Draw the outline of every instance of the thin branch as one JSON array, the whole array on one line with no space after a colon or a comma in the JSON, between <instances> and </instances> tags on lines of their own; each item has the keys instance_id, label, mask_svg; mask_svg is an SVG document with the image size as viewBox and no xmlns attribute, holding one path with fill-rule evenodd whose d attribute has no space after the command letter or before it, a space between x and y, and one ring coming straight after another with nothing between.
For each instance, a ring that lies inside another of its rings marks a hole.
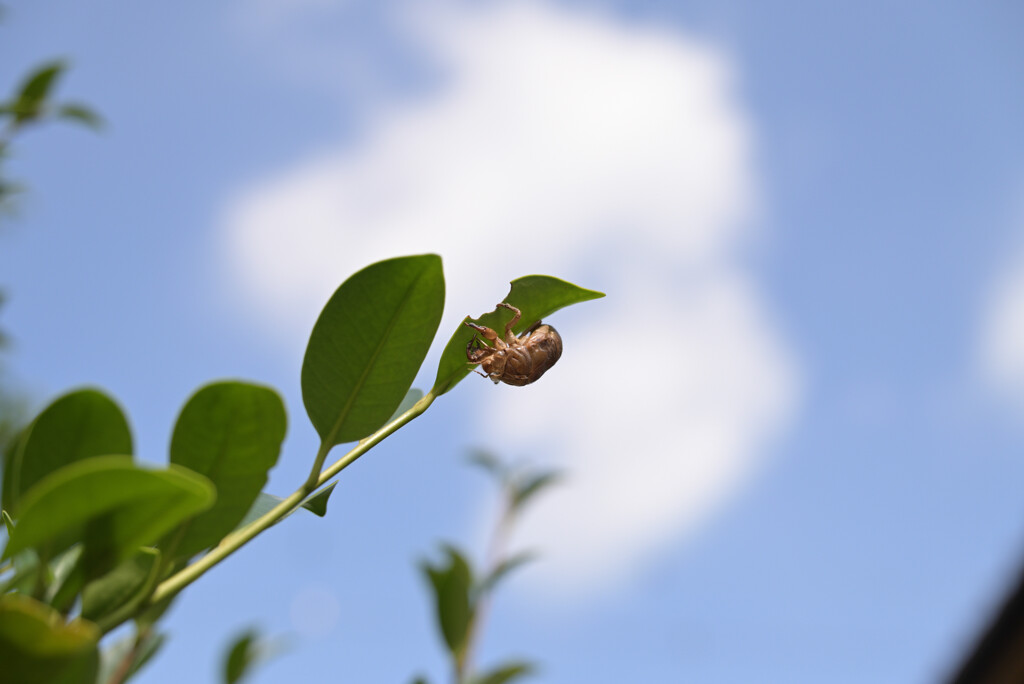
<instances>
[{"instance_id":1,"label":"thin branch","mask_svg":"<svg viewBox=\"0 0 1024 684\"><path fill-rule=\"evenodd\" d=\"M219 545L200 559L161 583L148 601L148 605L156 604L176 594L285 516L299 507L308 495L323 485L366 452L397 430L426 411L435 398L432 393L428 393L408 410L356 446L317 477L306 482L291 495L262 516L243 528L225 537ZM323 463L322 454L318 452L317 461ZM326 449L321 445L321 452Z\"/></svg>"}]
</instances>

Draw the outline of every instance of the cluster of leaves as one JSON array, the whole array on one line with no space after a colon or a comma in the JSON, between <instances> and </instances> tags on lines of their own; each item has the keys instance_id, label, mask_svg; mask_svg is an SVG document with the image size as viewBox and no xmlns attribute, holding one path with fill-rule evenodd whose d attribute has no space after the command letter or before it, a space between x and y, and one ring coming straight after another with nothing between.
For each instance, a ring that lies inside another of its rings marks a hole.
<instances>
[{"instance_id":1,"label":"cluster of leaves","mask_svg":"<svg viewBox=\"0 0 1024 684\"><path fill-rule=\"evenodd\" d=\"M559 479L559 473L552 471L538 471L509 467L487 452L478 452L470 459L494 477L502 490L503 506L491 542L489 557L482 572L476 574L465 553L451 545L442 545L443 561L436 563L424 562L421 566L433 593L437 625L448 655L455 684L505 684L533 672L536 668L530 662L512 661L475 673L472 662L474 647L479 640L486 611L495 587L514 570L533 558L533 554L524 552L505 557L505 542L514 522L526 504L545 488ZM429 684L424 677L418 677L413 684Z\"/></svg>"},{"instance_id":2,"label":"cluster of leaves","mask_svg":"<svg viewBox=\"0 0 1024 684\"><path fill-rule=\"evenodd\" d=\"M61 76L67 70L67 64L59 59L42 64L32 71L9 98L0 102L0 165L6 159L12 138L27 127L47 121L60 120L76 122L95 129L101 127L101 120L95 112L83 104L63 102L59 103L53 100L53 92ZM18 186L6 178L0 166L0 206L19 190Z\"/></svg>"},{"instance_id":3,"label":"cluster of leaves","mask_svg":"<svg viewBox=\"0 0 1024 684\"><path fill-rule=\"evenodd\" d=\"M51 403L12 441L3 457L2 514L8 538L0 562L0 662L9 681L120 684L138 670L163 643L157 623L178 593L247 542L303 506L323 516L334 476L393 432L413 420L470 372L464 352L473 330L460 324L443 352L431 391L409 390L440 323L444 300L442 261L436 254L395 258L370 265L347 279L328 301L310 335L300 380L306 413L322 440L307 480L290 496L279 499L261 491L279 456L287 421L283 402L274 390L244 381L215 382L200 389L184 404L173 430L167 468L144 467L133 460L133 439L124 413L115 401L97 389L74 390ZM529 276L514 281L507 300L523 311L521 329L563 307L603 295L548 276ZM135 623L135 635L99 654L102 636L130 620ZM324 469L326 456L335 445L357 442L346 455ZM504 308L477 319L487 325L503 325Z\"/></svg>"}]
</instances>

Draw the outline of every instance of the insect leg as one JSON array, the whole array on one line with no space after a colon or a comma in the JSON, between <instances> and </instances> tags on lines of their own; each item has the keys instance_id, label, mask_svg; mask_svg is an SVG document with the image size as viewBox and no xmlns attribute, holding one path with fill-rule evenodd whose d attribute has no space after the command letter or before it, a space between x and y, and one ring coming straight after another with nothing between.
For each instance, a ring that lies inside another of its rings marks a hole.
<instances>
[{"instance_id":1,"label":"insect leg","mask_svg":"<svg viewBox=\"0 0 1024 684\"><path fill-rule=\"evenodd\" d=\"M511 330L520 319L521 315L521 311L517 308L509 304L503 302L496 305L498 306L506 308L512 311L514 315L510 321L505 325L505 339L506 343L511 344L514 342L515 338Z\"/></svg>"}]
</instances>

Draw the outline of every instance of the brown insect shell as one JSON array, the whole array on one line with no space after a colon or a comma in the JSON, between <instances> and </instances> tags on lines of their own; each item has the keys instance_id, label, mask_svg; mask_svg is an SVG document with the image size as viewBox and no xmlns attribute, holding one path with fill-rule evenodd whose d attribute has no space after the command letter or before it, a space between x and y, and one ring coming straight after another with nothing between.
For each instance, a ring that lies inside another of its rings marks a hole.
<instances>
[{"instance_id":1,"label":"brown insect shell","mask_svg":"<svg viewBox=\"0 0 1024 684\"><path fill-rule=\"evenodd\" d=\"M471 362L478 363L495 384L502 382L516 386L522 386L533 383L557 362L561 355L563 346L560 335L551 325L539 324L506 344L503 350L500 343L496 348L487 347L471 350L467 356Z\"/></svg>"}]
</instances>

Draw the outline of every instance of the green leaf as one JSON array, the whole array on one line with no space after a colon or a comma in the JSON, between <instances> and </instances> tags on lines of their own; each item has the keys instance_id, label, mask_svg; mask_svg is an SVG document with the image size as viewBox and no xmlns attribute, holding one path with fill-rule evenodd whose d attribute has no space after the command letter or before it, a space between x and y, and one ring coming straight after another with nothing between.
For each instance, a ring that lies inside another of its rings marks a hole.
<instances>
[{"instance_id":1,"label":"green leaf","mask_svg":"<svg viewBox=\"0 0 1024 684\"><path fill-rule=\"evenodd\" d=\"M96 681L100 684L125 684L156 654L166 641L166 635L150 630L145 630L144 635L136 641L137 637L130 636L120 640L104 650L101 654L100 671ZM127 659L131 659L125 677L115 679Z\"/></svg>"},{"instance_id":2,"label":"green leaf","mask_svg":"<svg viewBox=\"0 0 1024 684\"><path fill-rule=\"evenodd\" d=\"M551 276L531 275L512 280L510 292L503 301L520 309L522 317L513 330L517 335L557 311L569 305L606 296L599 292L585 289ZM471 371L466 356L466 348L476 332L464 324L467 320L491 328L501 333L505 325L513 316L512 312L502 307L497 307L494 311L473 319L468 317L458 326L442 353L435 382L431 391L435 397L449 391Z\"/></svg>"},{"instance_id":3,"label":"green leaf","mask_svg":"<svg viewBox=\"0 0 1024 684\"><path fill-rule=\"evenodd\" d=\"M27 78L19 90L17 98L20 101L38 101L46 98L55 83L57 78L67 67L63 60L55 60L43 64L36 68Z\"/></svg>"},{"instance_id":4,"label":"green leaf","mask_svg":"<svg viewBox=\"0 0 1024 684\"><path fill-rule=\"evenodd\" d=\"M532 552L522 552L505 559L494 568L480 583L476 589L477 596L493 591L494 587L514 570L531 561L536 558L536 554Z\"/></svg>"},{"instance_id":5,"label":"green leaf","mask_svg":"<svg viewBox=\"0 0 1024 684\"><path fill-rule=\"evenodd\" d=\"M471 684L505 684L521 677L535 673L535 666L529 663L521 662L516 663L509 663L485 673L478 675L471 680Z\"/></svg>"},{"instance_id":6,"label":"green leaf","mask_svg":"<svg viewBox=\"0 0 1024 684\"><path fill-rule=\"evenodd\" d=\"M59 107L56 112L57 117L63 119L77 122L95 130L102 128L103 122L100 116L89 107L79 104L66 104Z\"/></svg>"},{"instance_id":7,"label":"green leaf","mask_svg":"<svg viewBox=\"0 0 1024 684\"><path fill-rule=\"evenodd\" d=\"M444 565L433 566L427 562L421 563L421 568L430 581L434 594L437 620L441 633L450 652L454 655L460 651L465 641L474 610L471 599L473 581L471 568L462 554L449 545L445 550L448 562Z\"/></svg>"},{"instance_id":8,"label":"green leaf","mask_svg":"<svg viewBox=\"0 0 1024 684\"><path fill-rule=\"evenodd\" d=\"M411 388L406 394L397 408L385 424L392 422L416 404L424 395L423 391L416 388Z\"/></svg>"},{"instance_id":9,"label":"green leaf","mask_svg":"<svg viewBox=\"0 0 1024 684\"><path fill-rule=\"evenodd\" d=\"M217 489L217 499L212 507L172 532L161 546L169 559L186 558L214 545L235 528L252 506L267 480L268 472L277 462L286 430L286 415L283 402L273 389L239 382L219 382L202 387L188 400L177 421L172 438L170 461L209 478Z\"/></svg>"},{"instance_id":10,"label":"green leaf","mask_svg":"<svg viewBox=\"0 0 1024 684\"><path fill-rule=\"evenodd\" d=\"M250 509L235 529L242 529L264 515L285 499L265 492L260 492ZM303 501L300 507L307 510L320 517L325 517L327 508L327 501L337 484L336 480L324 488L313 493ZM290 516L294 511L281 518L280 522Z\"/></svg>"},{"instance_id":11,"label":"green leaf","mask_svg":"<svg viewBox=\"0 0 1024 684\"><path fill-rule=\"evenodd\" d=\"M49 585L45 596L46 602L60 612L67 612L72 607L81 588L84 583L84 574L81 562L84 549L81 545L75 545L58 555L50 564L50 576Z\"/></svg>"},{"instance_id":12,"label":"green leaf","mask_svg":"<svg viewBox=\"0 0 1024 684\"><path fill-rule=\"evenodd\" d=\"M0 597L0 672L4 682L23 684L93 684L98 668L98 648L99 630L90 622L78 619L66 624L57 611L29 597L16 594L8 594Z\"/></svg>"},{"instance_id":13,"label":"green leaf","mask_svg":"<svg viewBox=\"0 0 1024 684\"><path fill-rule=\"evenodd\" d=\"M0 583L0 594L11 592L19 592L25 594L31 594L35 586L38 569L39 555L33 550L29 549L12 557L13 573Z\"/></svg>"},{"instance_id":14,"label":"green leaf","mask_svg":"<svg viewBox=\"0 0 1024 684\"><path fill-rule=\"evenodd\" d=\"M498 458L490 452L479 449L474 449L466 459L472 464L481 468L490 474L499 482L505 482L508 476L508 467Z\"/></svg>"},{"instance_id":15,"label":"green leaf","mask_svg":"<svg viewBox=\"0 0 1024 684\"><path fill-rule=\"evenodd\" d=\"M249 510L238 524L235 530L244 528L268 512L284 500L283 498L264 492L260 492L257 496Z\"/></svg>"},{"instance_id":16,"label":"green leaf","mask_svg":"<svg viewBox=\"0 0 1024 684\"><path fill-rule=\"evenodd\" d=\"M408 391L398 407L387 420L384 425L389 424L398 418L404 413L415 405L424 395L423 391L415 388L413 388ZM372 437L372 434L362 439L361 442Z\"/></svg>"},{"instance_id":17,"label":"green leaf","mask_svg":"<svg viewBox=\"0 0 1024 684\"><path fill-rule=\"evenodd\" d=\"M6 532L7 532L8 536L12 533L14 528L14 524L12 519L8 513L4 510L0 510L0 518L2 518Z\"/></svg>"},{"instance_id":18,"label":"green leaf","mask_svg":"<svg viewBox=\"0 0 1024 684\"><path fill-rule=\"evenodd\" d=\"M24 549L46 547L49 556L58 553L78 542L84 542L88 579L104 573L133 554L139 546L151 545L182 521L209 507L215 498L215 490L207 479L186 469L173 465L167 470L141 469L124 457L111 456L93 458L67 466L45 478L26 494L22 514L2 558L8 558Z\"/></svg>"},{"instance_id":19,"label":"green leaf","mask_svg":"<svg viewBox=\"0 0 1024 684\"><path fill-rule=\"evenodd\" d=\"M419 255L392 259L375 263L354 274L340 286L327 303L314 326L306 351L301 374L303 401L311 421L326 446L359 440L380 428L394 412L406 394L427 352L440 320L444 301L444 283L441 259L436 255Z\"/></svg>"},{"instance_id":20,"label":"green leaf","mask_svg":"<svg viewBox=\"0 0 1024 684\"><path fill-rule=\"evenodd\" d=\"M149 602L139 611L133 617L136 627L141 631L151 630L181 594L174 594L156 602ZM188 566L187 560L180 559L170 563L161 563L159 582L176 574Z\"/></svg>"},{"instance_id":21,"label":"green leaf","mask_svg":"<svg viewBox=\"0 0 1024 684\"><path fill-rule=\"evenodd\" d=\"M254 630L250 629L238 636L232 643L226 655L224 662L224 684L235 684L240 681L250 673L253 665L261 659L262 653L258 640L258 633Z\"/></svg>"},{"instance_id":22,"label":"green leaf","mask_svg":"<svg viewBox=\"0 0 1024 684\"><path fill-rule=\"evenodd\" d=\"M59 60L43 64L30 74L20 89L13 107L15 111L15 123L20 124L36 118L41 114L42 106L60 75L66 69L66 64Z\"/></svg>"},{"instance_id":23,"label":"green leaf","mask_svg":"<svg viewBox=\"0 0 1024 684\"><path fill-rule=\"evenodd\" d=\"M555 471L547 471L528 476L512 485L511 499L510 504L513 511L517 511L538 493L549 486L562 480L562 473Z\"/></svg>"},{"instance_id":24,"label":"green leaf","mask_svg":"<svg viewBox=\"0 0 1024 684\"><path fill-rule=\"evenodd\" d=\"M328 501L337 483L336 479L324 488L313 494L304 501L301 506L310 511L319 517L324 517L327 512L327 507Z\"/></svg>"},{"instance_id":25,"label":"green leaf","mask_svg":"<svg viewBox=\"0 0 1024 684\"><path fill-rule=\"evenodd\" d=\"M132 438L125 416L116 403L102 392L91 389L81 389L61 396L43 410L13 443L5 456L5 474L3 486L3 507L16 519L21 515L21 500L29 489L48 475L64 466L92 457L116 454L127 454L123 458L129 459L132 452Z\"/></svg>"},{"instance_id":26,"label":"green leaf","mask_svg":"<svg viewBox=\"0 0 1024 684\"><path fill-rule=\"evenodd\" d=\"M17 430L13 436L8 435L9 439L4 448L2 469L3 473L0 483L0 505L5 507L16 503L16 492L18 488L15 485L15 466L16 458L28 433L28 426ZM4 514L13 521L11 514L4 507Z\"/></svg>"},{"instance_id":27,"label":"green leaf","mask_svg":"<svg viewBox=\"0 0 1024 684\"><path fill-rule=\"evenodd\" d=\"M149 596L157 584L161 553L157 549L141 548L130 558L120 564L112 571L85 586L82 593L81 616L98 623L121 624L118 618L130 616Z\"/></svg>"}]
</instances>

